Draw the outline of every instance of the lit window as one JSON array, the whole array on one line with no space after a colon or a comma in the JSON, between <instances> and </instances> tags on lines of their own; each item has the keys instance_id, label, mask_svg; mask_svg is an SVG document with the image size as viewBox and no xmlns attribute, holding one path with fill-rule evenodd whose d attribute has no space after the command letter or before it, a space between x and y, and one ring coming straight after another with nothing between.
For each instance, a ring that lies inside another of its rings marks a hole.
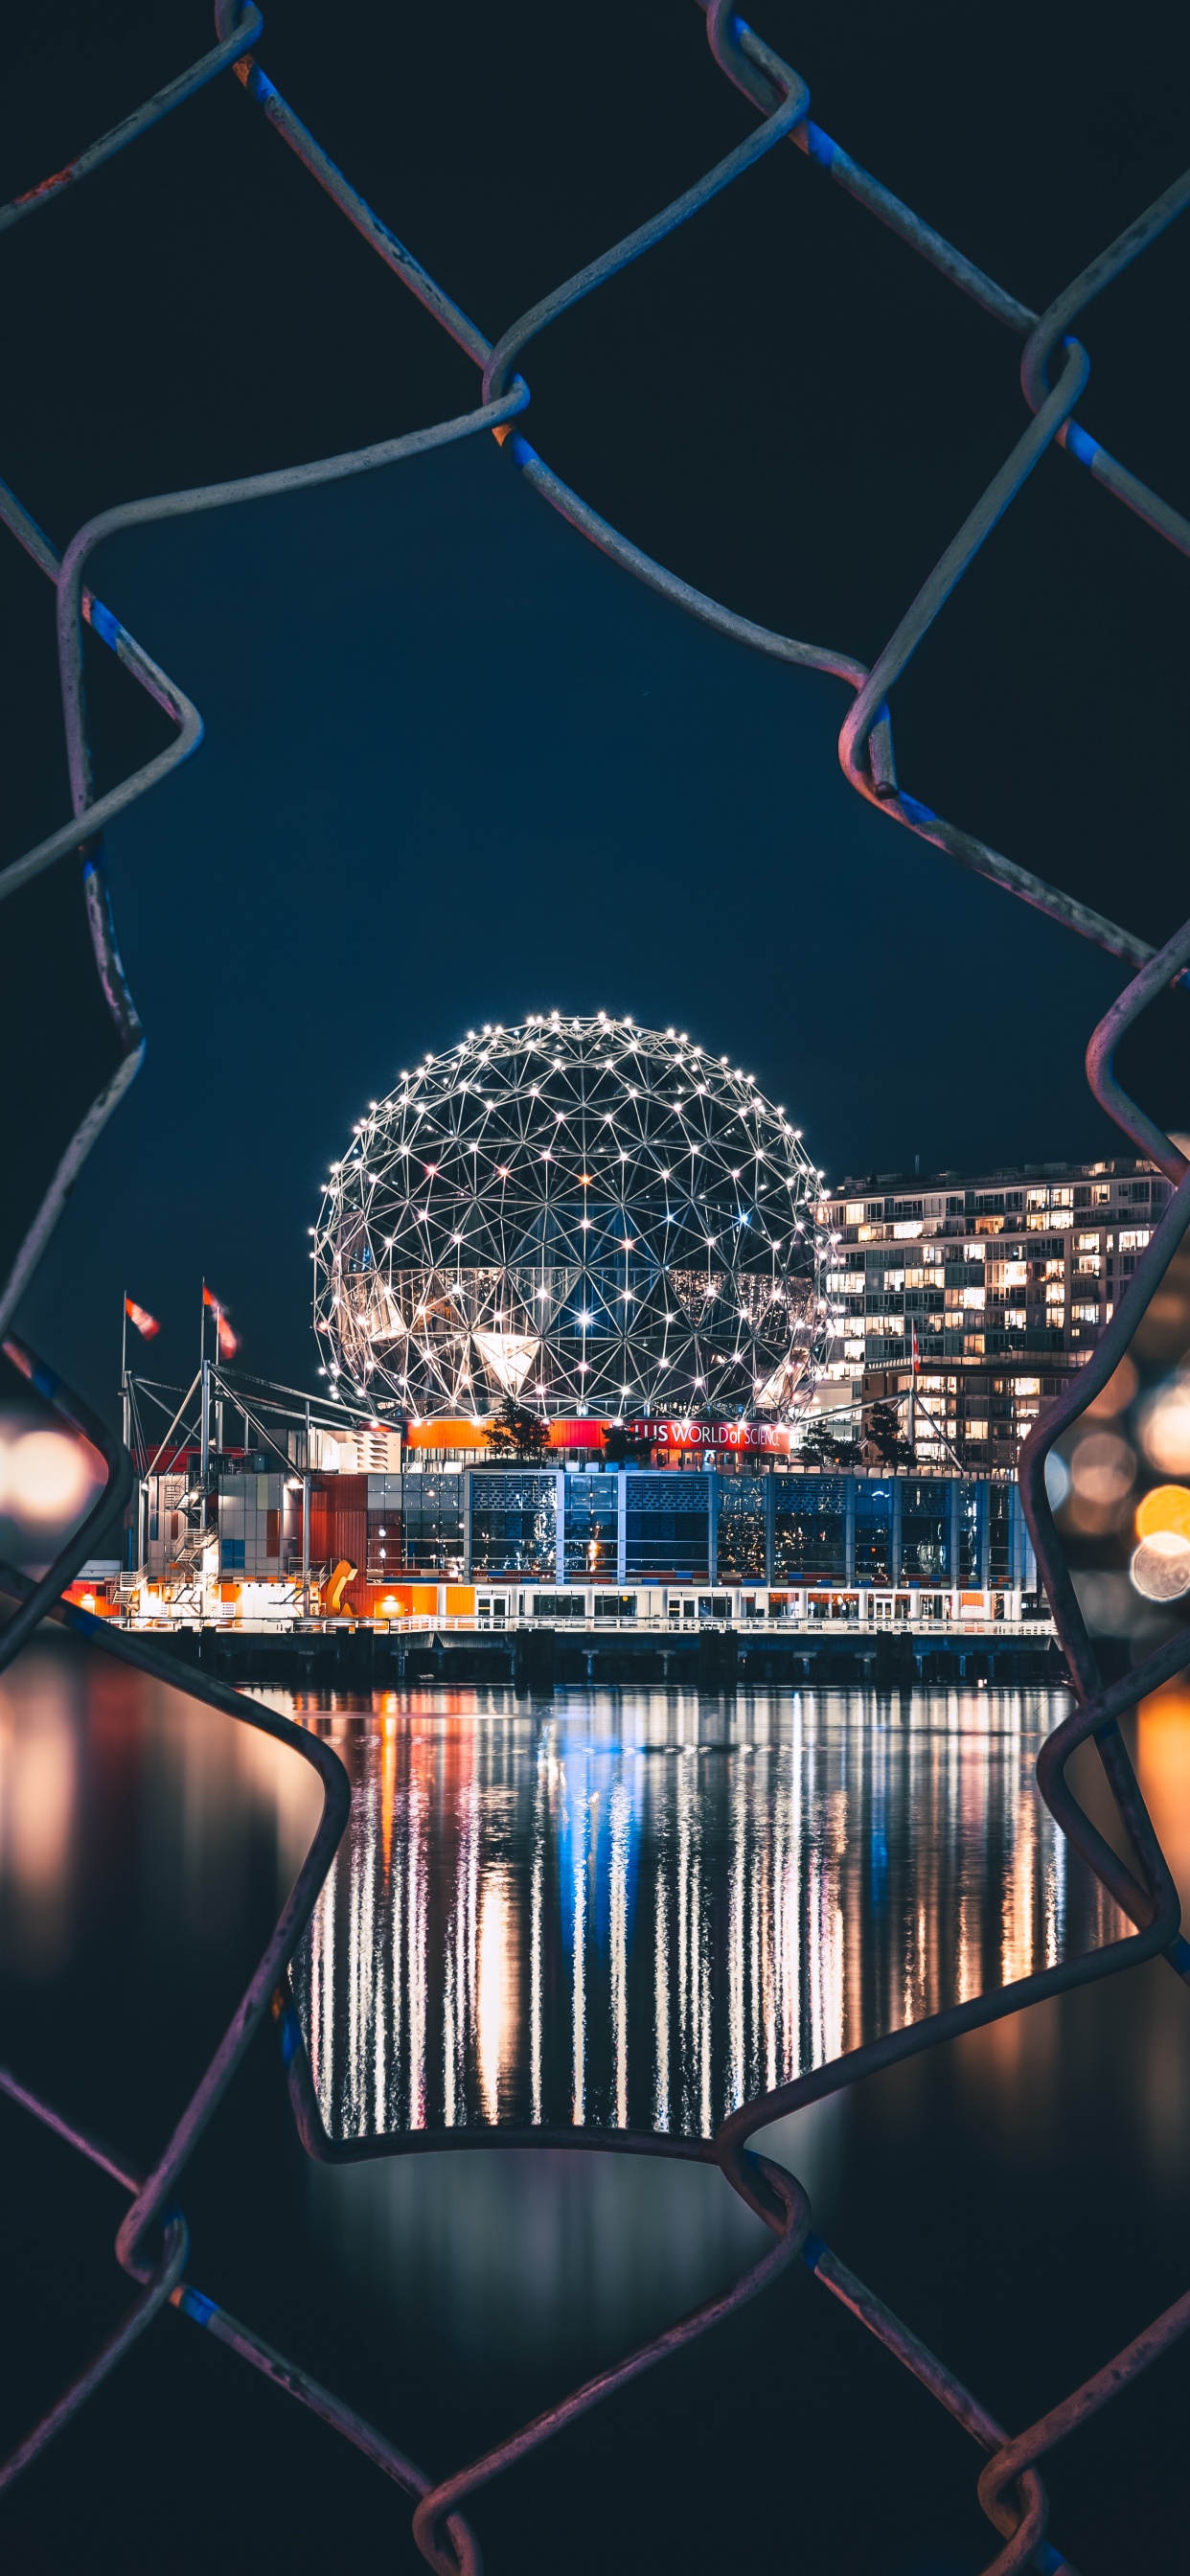
<instances>
[{"instance_id":1,"label":"lit window","mask_svg":"<svg viewBox=\"0 0 1190 2576\"><path fill-rule=\"evenodd\" d=\"M1151 1229L1141 1229L1139 1230L1122 1230L1119 1235L1119 1247L1121 1251L1130 1251L1143 1250L1151 1241Z\"/></svg>"}]
</instances>

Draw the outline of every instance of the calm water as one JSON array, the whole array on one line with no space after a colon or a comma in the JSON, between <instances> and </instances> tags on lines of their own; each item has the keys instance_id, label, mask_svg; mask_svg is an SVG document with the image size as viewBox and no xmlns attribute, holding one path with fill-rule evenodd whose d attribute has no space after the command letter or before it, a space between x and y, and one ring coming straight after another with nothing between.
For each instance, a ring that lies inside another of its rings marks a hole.
<instances>
[{"instance_id":1,"label":"calm water","mask_svg":"<svg viewBox=\"0 0 1190 2576\"><path fill-rule=\"evenodd\" d=\"M299 1964L298 1985L328 2126L358 2138L548 2126L594 2138L610 2125L706 2133L732 2102L890 2026L1112 1933L1111 1911L1053 1832L1032 1781L1037 1742L1066 1704L1060 1695L972 1690L887 1698L855 1693L567 1693L538 1706L503 1693L416 1693L298 1713L331 1733L354 1782L353 1823ZM274 2051L261 2043L185 2181L195 2278L383 2423L429 2467L447 2468L736 2275L766 2240L713 2168L552 2148L380 2157L342 2171L311 2166L295 2140ZM1014 2423L1027 2421L1190 2281L1190 2029L1185 1992L1159 1963L984 2031L775 2125L764 2142L802 2175L824 2233ZM152 2154L202 2070L298 1864L318 1809L317 1783L284 1749L70 1648L32 1652L0 1685L0 2055L135 2156ZM477 2518L491 2573L676 2569L711 2576L739 2563L738 2479L746 2474L754 2570L788 2569L790 2452L835 2459L841 2427L863 2408L869 2477L798 2486L799 2548L808 2576L974 2576L989 2554L969 2455L917 2390L800 2273L484 2502ZM210 2538L175 2514L216 2458L238 2501L224 2563L321 2575L342 2544L389 2552L404 2518L385 2482L192 2332L166 2319L57 2452L0 2507L15 2565L205 2568ZM122 2198L0 2105L0 2146L13 2225L0 2233L5 2308L22 2326L0 2349L0 2439L14 2438L119 2310L126 2292L109 2253ZM1053 2469L1054 2529L1084 2576L1179 2559L1190 2357L1181 2353ZM1190 1884L1190 1699L1150 1703L1134 1734L1140 1773L1182 1888Z\"/></svg>"},{"instance_id":2,"label":"calm water","mask_svg":"<svg viewBox=\"0 0 1190 2576\"><path fill-rule=\"evenodd\" d=\"M297 1969L297 1993L325 2119L334 2136L368 2139L407 2129L608 2127L708 2136L733 2107L883 2032L1114 1936L1115 1915L1042 1806L1032 1773L1038 1746L1067 1703L1047 1692L934 1691L896 1699L857 1691L743 1692L729 1700L651 1689L569 1693L534 1709L505 1692L384 1696L369 1711L308 1719L329 1730L354 1782L353 1818Z\"/></svg>"}]
</instances>

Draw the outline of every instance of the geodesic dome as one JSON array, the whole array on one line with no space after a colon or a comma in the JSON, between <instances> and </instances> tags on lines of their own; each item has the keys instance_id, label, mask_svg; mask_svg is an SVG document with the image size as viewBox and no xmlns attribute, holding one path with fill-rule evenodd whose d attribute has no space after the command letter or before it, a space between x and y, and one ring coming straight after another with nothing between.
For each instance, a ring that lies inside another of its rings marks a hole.
<instances>
[{"instance_id":1,"label":"geodesic dome","mask_svg":"<svg viewBox=\"0 0 1190 2576\"><path fill-rule=\"evenodd\" d=\"M354 1393L412 1414L486 1415L507 1394L548 1415L766 1415L780 1420L803 1404L821 1354L824 1325L816 1209L822 1180L782 1108L771 1106L750 1076L673 1032L642 1031L626 1020L549 1015L475 1035L424 1062L358 1122L348 1156L330 1170L315 1236L315 1324L327 1373Z\"/></svg>"}]
</instances>

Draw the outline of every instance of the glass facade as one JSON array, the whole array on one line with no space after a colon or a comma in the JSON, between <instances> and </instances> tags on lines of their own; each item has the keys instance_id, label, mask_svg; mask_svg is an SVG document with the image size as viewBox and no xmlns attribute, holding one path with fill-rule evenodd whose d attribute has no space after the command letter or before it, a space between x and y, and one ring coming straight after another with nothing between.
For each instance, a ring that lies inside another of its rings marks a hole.
<instances>
[{"instance_id":1,"label":"glass facade","mask_svg":"<svg viewBox=\"0 0 1190 2576\"><path fill-rule=\"evenodd\" d=\"M462 1572L465 1554L464 1511L464 1481L461 1475L418 1475L384 1478L384 1492L374 1500L370 1490L367 1520L368 1575L372 1581L392 1580L398 1573ZM370 1488L382 1480L371 1479Z\"/></svg>"},{"instance_id":2,"label":"glass facade","mask_svg":"<svg viewBox=\"0 0 1190 2576\"><path fill-rule=\"evenodd\" d=\"M312 1493L311 1567L317 1581L336 1559L349 1558L374 1586L427 1576L466 1581L520 1576L603 1591L629 1583L751 1586L1009 1588L1032 1585L1035 1574L1016 1485L978 1477L699 1471L512 1468L326 1478ZM301 1562L300 1492L279 1475L222 1478L219 1499L220 1572L227 1575L292 1579ZM159 1478L150 1502L159 1528L169 1519Z\"/></svg>"},{"instance_id":3,"label":"glass facade","mask_svg":"<svg viewBox=\"0 0 1190 2576\"><path fill-rule=\"evenodd\" d=\"M952 1489L957 1505L957 1562L951 1569L951 1582L963 1587L979 1589L983 1580L981 1543L984 1517L981 1507L982 1495L988 1490L970 1479L955 1483Z\"/></svg>"},{"instance_id":4,"label":"glass facade","mask_svg":"<svg viewBox=\"0 0 1190 2576\"><path fill-rule=\"evenodd\" d=\"M565 1536L565 1570L568 1578L575 1581L614 1581L617 1572L618 1522L618 1477L604 1473L573 1473L566 1479Z\"/></svg>"},{"instance_id":5,"label":"glass facade","mask_svg":"<svg viewBox=\"0 0 1190 2576\"><path fill-rule=\"evenodd\" d=\"M781 1582L829 1581L842 1583L848 1579L848 1477L822 1477L806 1478L784 1477L776 1481L773 1580Z\"/></svg>"},{"instance_id":6,"label":"glass facade","mask_svg":"<svg viewBox=\"0 0 1190 2576\"><path fill-rule=\"evenodd\" d=\"M470 1571L477 1576L511 1573L555 1574L557 1558L557 1478L554 1473L512 1471L501 1473L473 1473L470 1477Z\"/></svg>"},{"instance_id":7,"label":"glass facade","mask_svg":"<svg viewBox=\"0 0 1190 2576\"><path fill-rule=\"evenodd\" d=\"M948 1563L948 1484L942 1478L906 1480L901 1489L901 1550L900 1579L903 1584L938 1583L945 1581Z\"/></svg>"},{"instance_id":8,"label":"glass facade","mask_svg":"<svg viewBox=\"0 0 1190 2576\"><path fill-rule=\"evenodd\" d=\"M1013 1555L1008 1486L989 1487L987 1498L988 1532L988 1582L1002 1588L1011 1585L1013 1577Z\"/></svg>"},{"instance_id":9,"label":"glass facade","mask_svg":"<svg viewBox=\"0 0 1190 2576\"><path fill-rule=\"evenodd\" d=\"M765 1494L767 1479L759 1475L718 1479L717 1552L716 1566L717 1580L766 1581L766 1527Z\"/></svg>"},{"instance_id":10,"label":"glass facade","mask_svg":"<svg viewBox=\"0 0 1190 2576\"><path fill-rule=\"evenodd\" d=\"M710 1476L687 1476L662 1471L626 1475L625 1574L631 1577L647 1574L706 1581L709 1574L709 1489L718 1481Z\"/></svg>"},{"instance_id":11,"label":"glass facade","mask_svg":"<svg viewBox=\"0 0 1190 2576\"><path fill-rule=\"evenodd\" d=\"M891 1481L870 1482L861 1479L856 1481L855 1496L854 1581L863 1584L888 1585L894 1578L893 1533L893 1485Z\"/></svg>"}]
</instances>

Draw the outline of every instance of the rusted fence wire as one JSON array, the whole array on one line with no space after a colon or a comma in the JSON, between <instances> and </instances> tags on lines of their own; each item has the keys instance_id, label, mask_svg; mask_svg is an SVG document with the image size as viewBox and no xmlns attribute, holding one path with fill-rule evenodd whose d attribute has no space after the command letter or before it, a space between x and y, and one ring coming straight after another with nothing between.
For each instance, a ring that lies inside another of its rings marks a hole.
<instances>
[{"instance_id":1,"label":"rusted fence wire","mask_svg":"<svg viewBox=\"0 0 1190 2576\"><path fill-rule=\"evenodd\" d=\"M846 679L856 694L838 745L848 781L893 820L1123 961L1132 978L1091 1038L1086 1065L1094 1093L1120 1129L1176 1183L1171 1201L1091 1358L1030 1434L1019 1468L1025 1510L1070 1674L1075 1706L1045 1743L1037 1764L1042 1797L1134 1929L1108 1945L895 2031L733 2110L713 2139L538 2131L539 2140L711 2161L773 2231L775 2245L741 2281L437 2485L380 2432L188 2282L186 2225L173 2202L186 2162L270 2008L279 2030L296 2124L309 2153L333 2163L377 2149L328 2139L287 1974L346 1822L350 1794L339 1759L318 1737L203 1676L186 1676L190 1695L290 1744L322 1779L323 1815L294 1887L224 2038L149 2177L133 2174L123 2159L1 2070L0 2089L129 2191L115 2251L138 2290L125 2318L96 2357L0 2469L4 2485L47 2445L167 2303L221 2341L343 2434L417 2500L412 2526L422 2556L444 2576L479 2570L479 2550L462 2510L497 2474L761 2289L795 2258L902 2362L988 2455L978 2494L1000 2542L984 2576L1071 2567L1046 2536L1047 2501L1037 2466L1061 2439L1111 2400L1190 2325L1190 2292L1030 2426L1012 2436L811 2229L809 2204L796 2179L748 2147L762 2125L902 2058L1160 1953L1190 1983L1178 1898L1119 1730L1123 1715L1190 1661L1190 1629L1178 1631L1124 1679L1104 1683L1049 1510L1043 1471L1052 1444L1108 1382L1190 1226L1190 1167L1114 1074L1115 1048L1149 1002L1190 967L1190 922L1157 951L937 814L898 784L888 695L924 636L1050 444L1182 553L1190 553L1190 523L1105 450L1074 416L1088 381L1089 357L1069 329L1091 301L1190 204L1188 172L1038 315L996 284L861 168L810 119L808 86L721 0L702 1L714 60L761 114L756 132L672 203L489 342L337 170L249 52L264 25L256 6L216 0L214 49L76 160L0 213L0 231L64 192L226 70L391 272L482 371L482 400L472 411L402 437L308 465L127 503L88 522L60 554L3 485L0 516L56 588L60 671L74 819L0 873L0 899L66 859L80 858L95 962L118 1042L119 1065L54 1172L0 1297L0 1328L5 1328L82 1160L140 1062L144 1040L119 959L103 867L103 827L198 747L202 719L184 694L83 582L88 559L103 539L124 528L330 482L490 429L515 468L582 536L673 604L751 650ZM870 670L852 656L767 630L702 594L656 563L570 491L514 425L531 399L518 362L554 319L651 248L787 141L1023 343L1020 381L1031 418ZM19 1340L3 1347L47 1402L104 1456L107 1488L58 1561L37 1584L5 1576L17 1604L0 1636L2 1670L47 1615L138 1670L179 1688L178 1667L146 1642L63 1603L60 1596L130 1492L132 1464L119 1443ZM176 725L171 746L99 799L93 791L82 674L82 626L86 622ZM1121 1860L1072 1795L1065 1766L1086 1740L1094 1740L1132 1856ZM499 2143L499 2133L475 2133L453 2143Z\"/></svg>"}]
</instances>

